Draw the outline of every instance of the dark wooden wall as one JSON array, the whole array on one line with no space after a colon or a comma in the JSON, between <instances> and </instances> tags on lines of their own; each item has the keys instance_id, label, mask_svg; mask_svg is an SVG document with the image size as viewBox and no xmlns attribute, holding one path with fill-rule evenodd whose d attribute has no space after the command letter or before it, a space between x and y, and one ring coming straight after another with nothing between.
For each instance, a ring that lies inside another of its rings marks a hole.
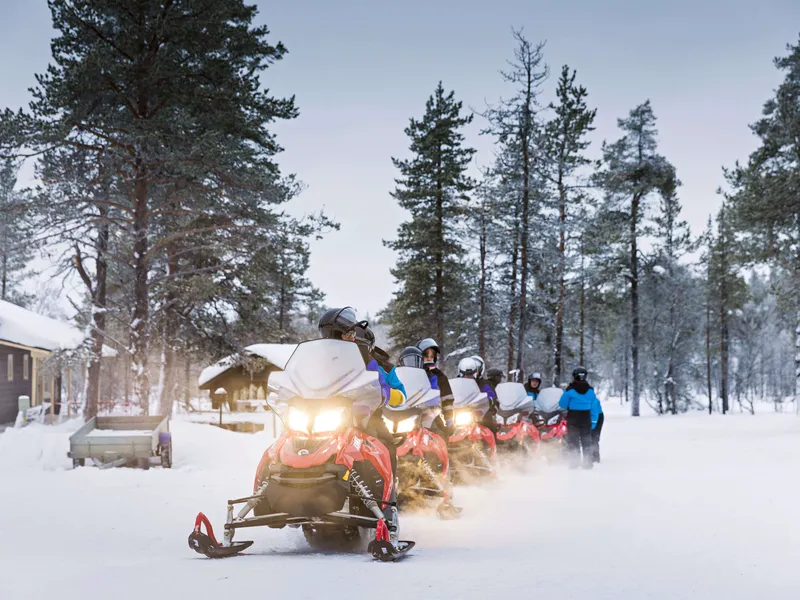
<instances>
[{"instance_id":1,"label":"dark wooden wall","mask_svg":"<svg viewBox=\"0 0 800 600\"><path fill-rule=\"evenodd\" d=\"M18 397L22 395L32 396L33 361L28 351L7 346L0 344L0 424L10 423L15 420L18 410ZM13 362L14 376L13 381L8 382L7 358L9 354L14 354ZM23 358L28 355L28 380L23 380Z\"/></svg>"}]
</instances>

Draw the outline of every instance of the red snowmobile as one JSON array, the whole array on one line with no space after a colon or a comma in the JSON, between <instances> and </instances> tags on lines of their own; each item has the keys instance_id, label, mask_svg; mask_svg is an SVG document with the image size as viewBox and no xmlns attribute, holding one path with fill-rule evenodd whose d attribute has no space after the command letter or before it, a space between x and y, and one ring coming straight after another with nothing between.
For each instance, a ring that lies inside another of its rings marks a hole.
<instances>
[{"instance_id":1,"label":"red snowmobile","mask_svg":"<svg viewBox=\"0 0 800 600\"><path fill-rule=\"evenodd\" d=\"M498 428L496 435L498 452L505 454L519 454L530 455L538 450L540 442L540 435L538 430L529 420L534 410L533 400L527 393L523 384L512 382L498 384L495 390L497 395L498 405L495 417Z\"/></svg>"},{"instance_id":2,"label":"red snowmobile","mask_svg":"<svg viewBox=\"0 0 800 600\"><path fill-rule=\"evenodd\" d=\"M548 444L556 444L561 448L567 429L566 419L558 404L563 392L560 388L550 387L541 390L534 403L534 411L531 419L539 431L541 442Z\"/></svg>"},{"instance_id":3,"label":"red snowmobile","mask_svg":"<svg viewBox=\"0 0 800 600\"><path fill-rule=\"evenodd\" d=\"M280 529L287 526L301 528L309 544L315 547L336 549L348 546L366 537L374 537L367 547L375 559L390 562L402 557L414 546L414 542L397 540L395 530L391 533L383 509L392 505L393 483L389 451L382 442L363 432L371 415L384 404L378 373L367 371L357 345L351 342L325 339L300 343L282 371L269 375L270 406L281 415L286 430L265 452L257 468L252 495L229 501L223 539L218 541L207 518L200 512L188 541L190 548L211 558L236 555L252 545L251 541L233 541L236 529L260 526Z\"/></svg>"},{"instance_id":4,"label":"red snowmobile","mask_svg":"<svg viewBox=\"0 0 800 600\"><path fill-rule=\"evenodd\" d=\"M457 378L449 380L454 399L454 418L455 432L449 437L448 450L453 466L455 480L460 481L477 476L496 477L496 442L494 433L487 427L481 424L491 405L486 393L480 391L476 381L470 378Z\"/></svg>"},{"instance_id":5,"label":"red snowmobile","mask_svg":"<svg viewBox=\"0 0 800 600\"><path fill-rule=\"evenodd\" d=\"M432 389L427 375L422 368L401 366L396 368L396 373L405 387L407 398L403 404L397 407L385 407L383 418L388 429L394 435L397 445L398 471L398 503L401 507L406 508L421 504L429 497L437 497L443 499L437 508L438 515L445 520L458 517L462 509L452 504L452 484L450 478L450 463L446 441L431 429L435 421L440 419L441 409L440 391Z\"/></svg>"}]
</instances>

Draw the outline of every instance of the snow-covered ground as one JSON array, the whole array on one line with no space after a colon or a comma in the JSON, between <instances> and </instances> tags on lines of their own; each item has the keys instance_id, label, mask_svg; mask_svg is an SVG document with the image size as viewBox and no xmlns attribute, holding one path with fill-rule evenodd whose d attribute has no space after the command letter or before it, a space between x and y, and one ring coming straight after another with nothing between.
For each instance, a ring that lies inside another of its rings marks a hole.
<instances>
[{"instance_id":1,"label":"snow-covered ground","mask_svg":"<svg viewBox=\"0 0 800 600\"><path fill-rule=\"evenodd\" d=\"M629 418L608 405L601 466L589 473L542 465L528 475L505 474L497 485L460 489L456 500L466 509L461 521L441 522L431 515L403 516L403 536L417 541L417 547L402 564L375 564L364 554L319 554L308 550L298 531L241 530L236 538L257 540L247 555L213 562L190 551L186 541L197 510L204 510L220 528L227 498L246 494L251 488L254 469L268 436L242 434L194 423L173 421L175 469L72 469L66 455L68 435L77 422L48 427L37 425L0 434L0 595L2 599L116 600L161 597L191 600L218 598L412 598L484 598L621 599L718 600L800 598L800 418L787 414Z\"/></svg>"}]
</instances>

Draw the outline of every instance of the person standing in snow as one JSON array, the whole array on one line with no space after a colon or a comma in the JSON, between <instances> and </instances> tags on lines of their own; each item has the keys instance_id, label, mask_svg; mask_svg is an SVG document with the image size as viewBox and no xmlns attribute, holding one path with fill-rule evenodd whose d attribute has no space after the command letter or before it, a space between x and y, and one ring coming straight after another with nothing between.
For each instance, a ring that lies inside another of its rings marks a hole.
<instances>
[{"instance_id":1,"label":"person standing in snow","mask_svg":"<svg viewBox=\"0 0 800 600\"><path fill-rule=\"evenodd\" d=\"M592 411L592 431L593 453L592 458L594 463L600 463L600 458L599 443L604 420L604 413L599 399L595 398L595 405Z\"/></svg>"},{"instance_id":2,"label":"person standing in snow","mask_svg":"<svg viewBox=\"0 0 800 600\"><path fill-rule=\"evenodd\" d=\"M593 452L594 448L592 431L594 423L598 421L600 404L592 388L587 381L588 372L584 367L580 366L573 371L573 380L561 397L559 404L560 408L567 411L567 433L566 437L567 449L570 455L570 468L575 469L582 465L586 469L591 469L593 465Z\"/></svg>"}]
</instances>

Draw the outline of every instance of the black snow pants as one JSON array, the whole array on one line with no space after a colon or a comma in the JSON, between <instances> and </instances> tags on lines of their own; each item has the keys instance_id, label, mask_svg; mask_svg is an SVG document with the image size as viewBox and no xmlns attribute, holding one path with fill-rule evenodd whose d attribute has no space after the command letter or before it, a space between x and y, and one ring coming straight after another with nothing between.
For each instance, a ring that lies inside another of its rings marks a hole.
<instances>
[{"instance_id":1,"label":"black snow pants","mask_svg":"<svg viewBox=\"0 0 800 600\"><path fill-rule=\"evenodd\" d=\"M595 429L592 430L592 440L593 444L592 446L593 450L592 457L593 462L600 463L600 454L599 445L604 419L604 414L600 413Z\"/></svg>"},{"instance_id":2,"label":"black snow pants","mask_svg":"<svg viewBox=\"0 0 800 600\"><path fill-rule=\"evenodd\" d=\"M583 467L589 469L593 467L592 457L593 447L591 423L591 414L589 410L569 410L567 417L567 430L566 441L570 462L570 468L576 468L581 465L582 460Z\"/></svg>"}]
</instances>

